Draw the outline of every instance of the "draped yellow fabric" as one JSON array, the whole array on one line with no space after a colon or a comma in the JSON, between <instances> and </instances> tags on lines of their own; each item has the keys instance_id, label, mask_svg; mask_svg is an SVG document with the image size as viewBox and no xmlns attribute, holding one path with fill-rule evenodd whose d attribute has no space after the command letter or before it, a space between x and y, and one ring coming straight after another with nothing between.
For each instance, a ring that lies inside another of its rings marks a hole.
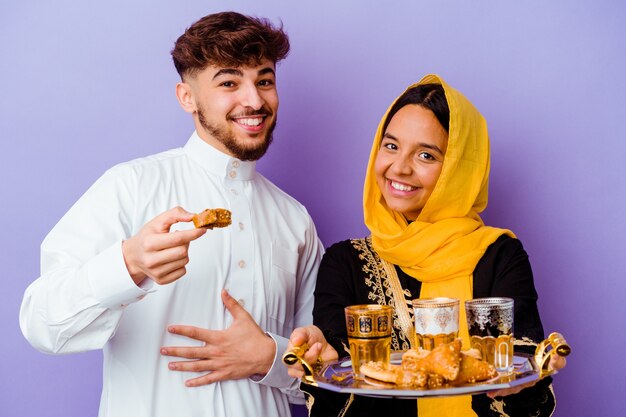
<instances>
[{"instance_id":1,"label":"draped yellow fabric","mask_svg":"<svg viewBox=\"0 0 626 417\"><path fill-rule=\"evenodd\" d=\"M460 316L460 333L465 349L470 345L463 302L472 298L473 282L473 271L489 245L504 233L514 237L511 231L485 226L479 215L487 205L488 179L490 166L489 143L486 121L473 105L459 92L449 86L438 75L427 75L416 84L411 85L409 89L420 84L435 83L443 86L450 111L450 118L448 144L440 176L432 193L417 219L409 224L402 214L391 210L387 207L376 182L374 164L383 134L382 130L388 111L380 122L370 154L364 186L364 222L371 232L373 246L381 258L401 267L403 271L422 282L421 298L442 296L457 298L461 301ZM454 397L418 400L419 417L476 416L471 407L471 395Z\"/></svg>"}]
</instances>

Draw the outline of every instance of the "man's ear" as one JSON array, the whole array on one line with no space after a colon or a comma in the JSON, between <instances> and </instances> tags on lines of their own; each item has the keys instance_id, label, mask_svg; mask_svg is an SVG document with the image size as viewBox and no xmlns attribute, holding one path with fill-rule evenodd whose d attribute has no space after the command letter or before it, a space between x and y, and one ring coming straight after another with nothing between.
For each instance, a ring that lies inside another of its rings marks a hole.
<instances>
[{"instance_id":1,"label":"man's ear","mask_svg":"<svg viewBox=\"0 0 626 417\"><path fill-rule=\"evenodd\" d=\"M193 96L191 87L188 83L184 82L180 82L176 84L176 95L179 103L183 109L185 111L192 114L197 110L196 104Z\"/></svg>"}]
</instances>

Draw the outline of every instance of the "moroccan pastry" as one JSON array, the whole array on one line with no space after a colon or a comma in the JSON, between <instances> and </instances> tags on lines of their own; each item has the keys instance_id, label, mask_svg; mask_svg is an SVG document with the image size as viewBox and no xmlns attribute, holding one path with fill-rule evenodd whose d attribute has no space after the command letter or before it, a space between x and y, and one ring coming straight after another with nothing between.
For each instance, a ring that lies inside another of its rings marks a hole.
<instances>
[{"instance_id":1,"label":"moroccan pastry","mask_svg":"<svg viewBox=\"0 0 626 417\"><path fill-rule=\"evenodd\" d=\"M406 351L402 354L402 364L415 364L420 363L432 352L421 348L416 349L410 349Z\"/></svg>"},{"instance_id":2,"label":"moroccan pastry","mask_svg":"<svg viewBox=\"0 0 626 417\"><path fill-rule=\"evenodd\" d=\"M195 227L198 228L204 227L205 228L212 229L215 227L225 227L230 225L232 221L231 218L231 213L229 210L221 208L217 208L215 209L207 209L193 216L193 222Z\"/></svg>"},{"instance_id":3,"label":"moroccan pastry","mask_svg":"<svg viewBox=\"0 0 626 417\"><path fill-rule=\"evenodd\" d=\"M412 372L403 369L402 365L395 365L391 364L387 366L380 362L375 362L371 361L361 366L360 370L366 377L378 380L379 381L387 382L402 386L415 387L423 387L426 385L428 378L426 373L421 371Z\"/></svg>"},{"instance_id":4,"label":"moroccan pastry","mask_svg":"<svg viewBox=\"0 0 626 417\"><path fill-rule=\"evenodd\" d=\"M446 380L441 375L433 374L428 374L428 376L427 385L429 389L436 389L441 388L446 384Z\"/></svg>"},{"instance_id":5,"label":"moroccan pastry","mask_svg":"<svg viewBox=\"0 0 626 417\"><path fill-rule=\"evenodd\" d=\"M451 381L452 384L457 385L462 385L468 383L474 383L496 377L498 374L495 368L490 364L485 361L477 359L469 354L462 353L459 374L455 380Z\"/></svg>"},{"instance_id":6,"label":"moroccan pastry","mask_svg":"<svg viewBox=\"0 0 626 417\"><path fill-rule=\"evenodd\" d=\"M428 376L425 372L417 370L418 371L408 371L404 369L400 368L400 377L398 380L399 385L407 386L413 388L420 388L425 387L428 381Z\"/></svg>"},{"instance_id":7,"label":"moroccan pastry","mask_svg":"<svg viewBox=\"0 0 626 417\"><path fill-rule=\"evenodd\" d=\"M425 359L427 361L426 368L429 374L435 374L440 376L449 381L455 380L457 377L459 372L461 356L461 340L456 338L453 342L442 344L434 348Z\"/></svg>"},{"instance_id":8,"label":"moroccan pastry","mask_svg":"<svg viewBox=\"0 0 626 417\"><path fill-rule=\"evenodd\" d=\"M479 350L475 348L469 348L471 349L464 350L461 352L462 354L470 356L478 360L481 360L481 354Z\"/></svg>"},{"instance_id":9,"label":"moroccan pastry","mask_svg":"<svg viewBox=\"0 0 626 417\"><path fill-rule=\"evenodd\" d=\"M367 377L375 379L379 381L387 382L397 384L401 379L400 371L400 366L391 364L390 365L386 365L381 362L371 361L361 365L360 372Z\"/></svg>"},{"instance_id":10,"label":"moroccan pastry","mask_svg":"<svg viewBox=\"0 0 626 417\"><path fill-rule=\"evenodd\" d=\"M411 372L418 372L416 371L427 372L428 370L428 364L426 359L430 352L426 350L422 349L410 349L403 353L401 365L404 370Z\"/></svg>"},{"instance_id":11,"label":"moroccan pastry","mask_svg":"<svg viewBox=\"0 0 626 417\"><path fill-rule=\"evenodd\" d=\"M414 388L423 388L436 389L452 385L460 385L484 381L495 377L499 374L492 365L480 359L480 352L475 349L470 349L466 351L461 351L461 339L456 339L455 341L437 346L431 351L420 349L410 349L403 353L401 365L386 365L381 362L369 362L361 366L361 372L369 378L398 385Z\"/></svg>"}]
</instances>

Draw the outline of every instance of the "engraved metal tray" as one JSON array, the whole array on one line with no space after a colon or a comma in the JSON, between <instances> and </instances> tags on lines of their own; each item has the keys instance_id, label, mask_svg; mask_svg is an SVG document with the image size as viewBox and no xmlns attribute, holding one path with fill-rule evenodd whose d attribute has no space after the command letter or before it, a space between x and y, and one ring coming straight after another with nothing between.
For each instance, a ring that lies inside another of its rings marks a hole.
<instances>
[{"instance_id":1,"label":"engraved metal tray","mask_svg":"<svg viewBox=\"0 0 626 417\"><path fill-rule=\"evenodd\" d=\"M510 388L540 379L540 371L531 355L518 354L514 355L514 369L512 373L502 374L492 379L476 383L458 386L446 386L434 389L422 388L408 388L367 378L360 380L354 379L350 358L325 364L313 377L316 382L310 384L332 391L344 393L352 393L365 396L409 399L412 398L450 396L468 394L475 394ZM393 352L391 356L391 363L400 365L402 352Z\"/></svg>"}]
</instances>

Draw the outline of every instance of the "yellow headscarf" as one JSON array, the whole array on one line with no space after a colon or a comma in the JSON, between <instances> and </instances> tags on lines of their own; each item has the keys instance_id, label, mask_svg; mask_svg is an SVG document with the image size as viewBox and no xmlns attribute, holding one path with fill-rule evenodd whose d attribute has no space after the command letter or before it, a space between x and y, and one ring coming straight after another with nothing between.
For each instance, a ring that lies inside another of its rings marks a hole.
<instances>
[{"instance_id":1,"label":"yellow headscarf","mask_svg":"<svg viewBox=\"0 0 626 417\"><path fill-rule=\"evenodd\" d=\"M489 142L486 122L474 106L459 92L449 86L437 75L427 75L416 84L411 85L407 90L421 84L439 84L443 86L450 111L448 144L440 176L432 193L417 219L409 224L402 214L391 210L386 205L376 181L374 165L383 134L384 123L394 101L380 122L370 154L364 186L364 222L371 232L373 245L380 257L400 267L406 273L422 282L421 298L442 296L460 299L460 335L466 348L470 346L463 302L472 298L474 269L486 250L499 236L506 234L515 237L511 231L485 226L479 215L487 205L489 167ZM419 416L475 416L471 408L471 395L431 400L419 401Z\"/></svg>"}]
</instances>

